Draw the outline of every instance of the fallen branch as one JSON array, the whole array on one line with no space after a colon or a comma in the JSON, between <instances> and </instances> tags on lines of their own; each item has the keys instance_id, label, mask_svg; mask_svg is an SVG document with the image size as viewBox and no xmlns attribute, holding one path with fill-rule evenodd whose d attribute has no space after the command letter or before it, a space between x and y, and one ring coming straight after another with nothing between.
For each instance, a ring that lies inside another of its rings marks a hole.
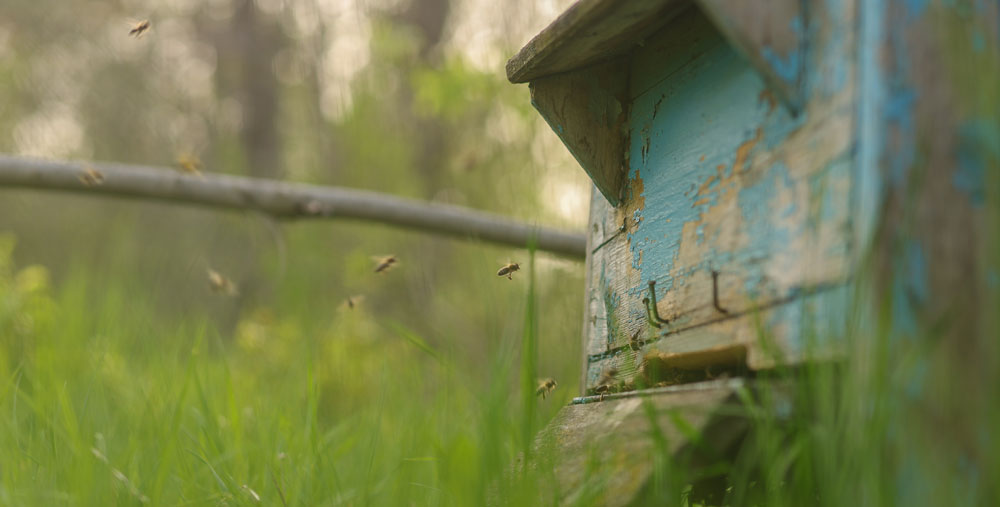
<instances>
[{"instance_id":1,"label":"fallen branch","mask_svg":"<svg viewBox=\"0 0 1000 507\"><path fill-rule=\"evenodd\" d=\"M585 257L585 236L581 234L527 224L494 214L458 206L424 202L374 192L226 175L185 173L165 168L103 163L52 161L0 155L0 186L65 191L122 198L147 199L220 208L257 211L279 219L342 218L379 222L409 228L525 248L531 236L537 237L537 249L578 258Z\"/></svg>"}]
</instances>

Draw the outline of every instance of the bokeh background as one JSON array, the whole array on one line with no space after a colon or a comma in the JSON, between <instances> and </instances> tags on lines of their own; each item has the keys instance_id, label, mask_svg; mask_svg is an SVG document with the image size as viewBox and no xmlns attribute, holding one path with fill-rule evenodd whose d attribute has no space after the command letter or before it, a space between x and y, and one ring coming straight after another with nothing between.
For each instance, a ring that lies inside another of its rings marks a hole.
<instances>
[{"instance_id":1,"label":"bokeh background","mask_svg":"<svg viewBox=\"0 0 1000 507\"><path fill-rule=\"evenodd\" d=\"M583 263L537 254L533 285L526 270L509 281L494 274L508 260L529 264L529 252L370 224L333 221L281 224L261 215L0 188L0 406L1 504L41 504L72 499L87 503L281 503L478 503L497 494L509 464L537 428L578 390ZM182 156L200 159L204 171L346 186L483 209L532 222L583 231L589 200L589 180L530 106L527 88L506 83L504 61L572 2L568 0L210 0L106 1L6 0L0 4L0 152L24 156L174 166ZM532 408L519 396L524 334L537 336L537 375L558 379L559 389ZM205 272L209 267L233 279L240 291L234 296L211 292ZM371 255L396 254L401 265L384 276L373 275ZM152 26L140 39L127 35L134 22L148 18ZM343 307L346 297L365 296L355 310ZM529 288L537 315L527 314Z\"/></svg>"}]
</instances>

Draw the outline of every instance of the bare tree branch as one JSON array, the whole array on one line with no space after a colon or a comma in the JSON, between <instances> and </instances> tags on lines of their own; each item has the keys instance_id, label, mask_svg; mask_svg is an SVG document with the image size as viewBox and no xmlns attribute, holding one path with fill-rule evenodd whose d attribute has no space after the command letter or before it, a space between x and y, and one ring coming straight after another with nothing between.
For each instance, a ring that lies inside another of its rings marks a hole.
<instances>
[{"instance_id":1,"label":"bare tree branch","mask_svg":"<svg viewBox=\"0 0 1000 507\"><path fill-rule=\"evenodd\" d=\"M344 218L378 222L409 228L525 248L532 235L537 236L537 249L577 258L585 257L585 235L532 225L493 214L458 206L424 202L366 191L216 174L188 174L164 168L104 163L49 161L0 155L0 186L66 191L124 198L146 199L259 212L281 219L324 218Z\"/></svg>"}]
</instances>

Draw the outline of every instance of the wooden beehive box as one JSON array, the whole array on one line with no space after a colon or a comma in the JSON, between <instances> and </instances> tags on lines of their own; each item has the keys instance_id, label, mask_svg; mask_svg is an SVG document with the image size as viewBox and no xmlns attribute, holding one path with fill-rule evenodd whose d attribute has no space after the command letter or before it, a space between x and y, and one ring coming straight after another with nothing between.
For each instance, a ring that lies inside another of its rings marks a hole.
<instances>
[{"instance_id":1,"label":"wooden beehive box","mask_svg":"<svg viewBox=\"0 0 1000 507\"><path fill-rule=\"evenodd\" d=\"M844 307L844 284L851 266L852 141L855 127L854 80L855 19L851 2L646 0L626 2L594 0L577 2L507 63L508 76L512 82L530 82L532 102L595 183L590 213L584 334L586 391L624 390L712 377L714 366L759 368L802 358L815 334L801 332L835 324ZM670 373L635 379L646 356L656 356ZM814 354L831 349L819 339Z\"/></svg>"},{"instance_id":2,"label":"wooden beehive box","mask_svg":"<svg viewBox=\"0 0 1000 507\"><path fill-rule=\"evenodd\" d=\"M992 349L975 338L994 335L983 301L997 301L1000 269L988 252L997 232L988 210L1000 170L1000 12L998 3L889 0L579 0L507 63L509 80L530 83L532 102L593 181L588 243L582 394L547 427L544 439L563 449L565 462L556 471L565 499L587 493L580 460L596 458L606 466L601 504L624 505L642 490L657 452L643 436L658 432L669 437L675 457L686 437L677 434L677 416L703 432L700 442L731 449L746 419L725 419L718 405L734 402L734 391L753 387L752 379L713 377L825 357L862 357L876 345L892 352L924 339L927 351L960 363L952 371L967 387L981 384L988 366L972 359ZM851 351L838 341L852 317L862 324ZM916 377L907 395L921 392L922 380Z\"/></svg>"}]
</instances>

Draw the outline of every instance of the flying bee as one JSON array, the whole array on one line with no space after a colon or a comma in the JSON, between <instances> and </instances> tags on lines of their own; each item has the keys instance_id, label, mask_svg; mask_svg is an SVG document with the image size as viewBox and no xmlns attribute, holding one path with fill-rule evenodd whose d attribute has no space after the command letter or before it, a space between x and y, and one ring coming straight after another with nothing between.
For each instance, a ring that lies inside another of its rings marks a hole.
<instances>
[{"instance_id":1,"label":"flying bee","mask_svg":"<svg viewBox=\"0 0 1000 507\"><path fill-rule=\"evenodd\" d=\"M558 384L555 380L551 378L547 378L539 381L539 385L536 391L536 396L540 395L545 400L547 394L552 392L556 388Z\"/></svg>"},{"instance_id":2,"label":"flying bee","mask_svg":"<svg viewBox=\"0 0 1000 507\"><path fill-rule=\"evenodd\" d=\"M104 181L104 175L99 171L90 167L86 167L77 178L86 186L93 186L102 184Z\"/></svg>"},{"instance_id":3,"label":"flying bee","mask_svg":"<svg viewBox=\"0 0 1000 507\"><path fill-rule=\"evenodd\" d=\"M376 265L374 271L376 273L381 273L386 271L398 263L398 259L393 255L387 255L389 256L378 257L372 258L376 261Z\"/></svg>"},{"instance_id":4,"label":"flying bee","mask_svg":"<svg viewBox=\"0 0 1000 507\"><path fill-rule=\"evenodd\" d=\"M238 294L236 284L218 272L208 268L207 273L210 288L217 293L222 293L230 296L234 296Z\"/></svg>"},{"instance_id":5,"label":"flying bee","mask_svg":"<svg viewBox=\"0 0 1000 507\"><path fill-rule=\"evenodd\" d=\"M201 176L201 171L202 163L195 155L185 154L178 157L176 162L179 168L184 172L192 174L192 175Z\"/></svg>"},{"instance_id":6,"label":"flying bee","mask_svg":"<svg viewBox=\"0 0 1000 507\"><path fill-rule=\"evenodd\" d=\"M341 309L354 310L364 301L365 297L364 295L355 295L351 296L348 296L345 300L341 305Z\"/></svg>"},{"instance_id":7,"label":"flying bee","mask_svg":"<svg viewBox=\"0 0 1000 507\"><path fill-rule=\"evenodd\" d=\"M512 280L512 273L519 270L519 264L515 263L510 263L503 266L498 270L497 275L501 277L506 276L510 280Z\"/></svg>"},{"instance_id":8,"label":"flying bee","mask_svg":"<svg viewBox=\"0 0 1000 507\"><path fill-rule=\"evenodd\" d=\"M129 31L129 35L137 38L141 38L144 33L150 29L151 25L150 20L143 20L135 23Z\"/></svg>"}]
</instances>

